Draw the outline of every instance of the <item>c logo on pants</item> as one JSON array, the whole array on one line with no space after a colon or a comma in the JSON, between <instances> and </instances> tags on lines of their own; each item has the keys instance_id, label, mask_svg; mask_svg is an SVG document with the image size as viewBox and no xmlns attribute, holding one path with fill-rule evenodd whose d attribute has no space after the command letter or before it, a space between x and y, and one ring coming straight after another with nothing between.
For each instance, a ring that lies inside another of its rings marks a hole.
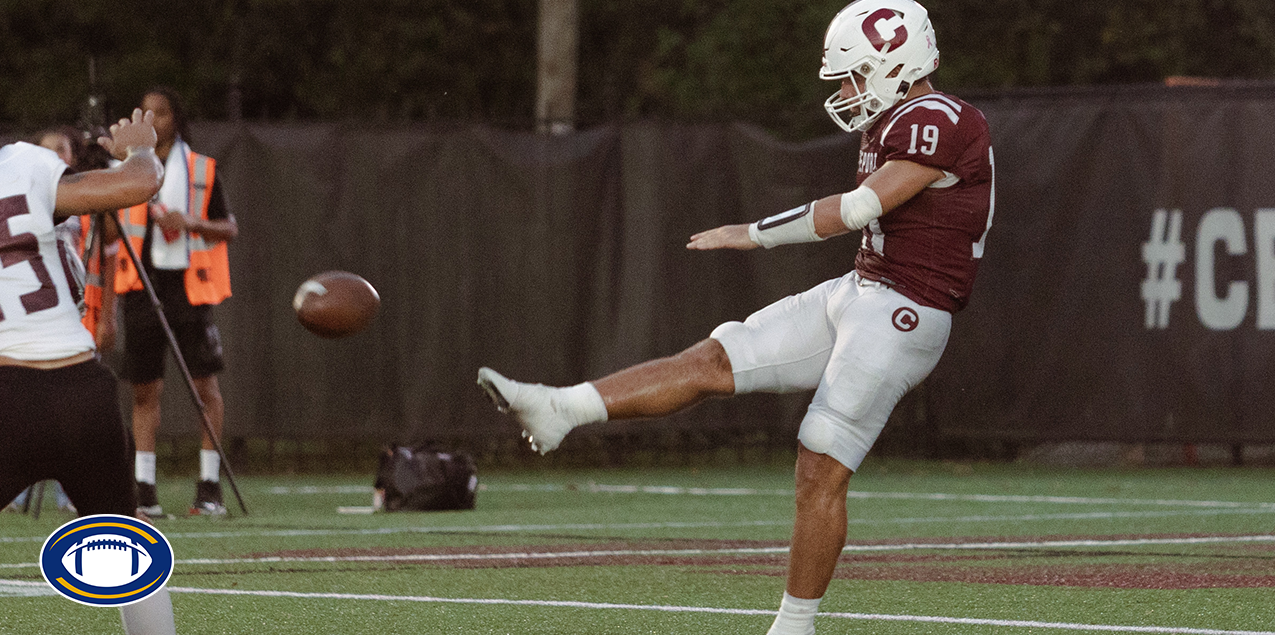
<instances>
[{"instance_id":1,"label":"c logo on pants","mask_svg":"<svg viewBox=\"0 0 1275 635\"><path fill-rule=\"evenodd\" d=\"M919 325L919 316L915 311L908 307L901 307L894 312L892 316L892 322L895 328L903 332L908 332L913 330Z\"/></svg>"}]
</instances>

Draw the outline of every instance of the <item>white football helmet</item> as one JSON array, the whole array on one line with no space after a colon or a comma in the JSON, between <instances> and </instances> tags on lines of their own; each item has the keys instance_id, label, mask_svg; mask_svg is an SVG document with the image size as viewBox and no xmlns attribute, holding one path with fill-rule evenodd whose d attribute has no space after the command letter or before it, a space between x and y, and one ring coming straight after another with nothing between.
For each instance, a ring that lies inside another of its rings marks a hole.
<instances>
[{"instance_id":1,"label":"white football helmet","mask_svg":"<svg viewBox=\"0 0 1275 635\"><path fill-rule=\"evenodd\" d=\"M938 67L939 57L935 34L925 8L912 0L857 0L844 8L831 22L825 38L823 62L820 77L827 80L839 80L856 75L863 80L863 88L850 98L841 98L840 90L825 101L825 108L836 123L848 132L862 131L883 112L897 103L910 89L914 82L928 75Z\"/></svg>"}]
</instances>

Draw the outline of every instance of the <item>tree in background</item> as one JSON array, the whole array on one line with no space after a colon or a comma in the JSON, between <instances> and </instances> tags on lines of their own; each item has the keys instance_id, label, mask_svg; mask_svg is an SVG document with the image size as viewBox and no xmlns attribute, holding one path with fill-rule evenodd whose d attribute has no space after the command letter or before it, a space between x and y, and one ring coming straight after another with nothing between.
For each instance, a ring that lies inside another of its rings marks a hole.
<instances>
[{"instance_id":1,"label":"tree in background","mask_svg":"<svg viewBox=\"0 0 1275 635\"><path fill-rule=\"evenodd\" d=\"M0 0L0 119L24 127L74 119L79 104L89 92L88 59L95 59L99 88L117 111L131 106L150 85L175 85L189 99L193 119L230 119L231 94L236 92L241 116L256 120L365 118L369 112L389 121L453 118L497 120L529 118L534 89L535 0L367 0L212 0L196 2L145 0ZM148 23L137 16L154 16Z\"/></svg>"},{"instance_id":2,"label":"tree in background","mask_svg":"<svg viewBox=\"0 0 1275 635\"><path fill-rule=\"evenodd\" d=\"M1275 4L1264 0L1113 0L1102 2L1078 2L1074 0L982 0L973 3L956 0L930 0L941 46L954 49L940 78L951 84L983 88L1158 82L1175 75L1244 79L1269 79L1275 71Z\"/></svg>"},{"instance_id":3,"label":"tree in background","mask_svg":"<svg viewBox=\"0 0 1275 635\"><path fill-rule=\"evenodd\" d=\"M206 0L0 0L0 122L24 130L74 120L89 89L88 59L95 60L98 87L117 116L153 83L172 84L188 96L194 118L268 121L353 119L371 113L384 122L475 120L530 129L534 112L536 0ZM580 0L579 117L582 125L639 118L751 121L793 138L834 132L819 106L834 87L817 79L824 27L844 0ZM967 89L1157 82L1174 75L1267 80L1275 70L1275 4L1267 0L927 0L945 58L934 79L941 88Z\"/></svg>"}]
</instances>

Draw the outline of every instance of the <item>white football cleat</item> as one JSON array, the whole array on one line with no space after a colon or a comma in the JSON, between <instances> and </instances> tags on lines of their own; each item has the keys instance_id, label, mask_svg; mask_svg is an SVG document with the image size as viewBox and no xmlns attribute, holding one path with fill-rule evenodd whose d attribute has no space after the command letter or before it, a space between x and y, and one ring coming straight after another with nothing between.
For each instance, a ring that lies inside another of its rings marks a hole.
<instances>
[{"instance_id":1,"label":"white football cleat","mask_svg":"<svg viewBox=\"0 0 1275 635\"><path fill-rule=\"evenodd\" d=\"M479 369L477 382L500 412L513 415L523 429L522 436L528 440L532 449L542 455L557 448L566 434L576 426L560 411L556 393L559 389L539 384L528 384L514 381L504 377L492 369L485 367Z\"/></svg>"}]
</instances>

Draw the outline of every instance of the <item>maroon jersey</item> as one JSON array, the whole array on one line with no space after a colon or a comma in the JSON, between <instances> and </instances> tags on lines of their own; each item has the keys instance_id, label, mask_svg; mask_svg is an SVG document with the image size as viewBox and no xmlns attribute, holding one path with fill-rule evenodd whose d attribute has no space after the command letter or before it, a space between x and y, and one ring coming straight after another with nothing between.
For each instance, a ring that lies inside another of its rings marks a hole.
<instances>
[{"instance_id":1,"label":"maroon jersey","mask_svg":"<svg viewBox=\"0 0 1275 635\"><path fill-rule=\"evenodd\" d=\"M941 93L931 93L898 104L885 112L862 136L857 180L859 184L888 160L905 160L943 170L947 176L863 228L863 242L856 259L856 269L865 278L881 281L918 303L954 313L967 305L987 232L991 225L994 205L994 171L989 127L981 112L968 103Z\"/></svg>"}]
</instances>

